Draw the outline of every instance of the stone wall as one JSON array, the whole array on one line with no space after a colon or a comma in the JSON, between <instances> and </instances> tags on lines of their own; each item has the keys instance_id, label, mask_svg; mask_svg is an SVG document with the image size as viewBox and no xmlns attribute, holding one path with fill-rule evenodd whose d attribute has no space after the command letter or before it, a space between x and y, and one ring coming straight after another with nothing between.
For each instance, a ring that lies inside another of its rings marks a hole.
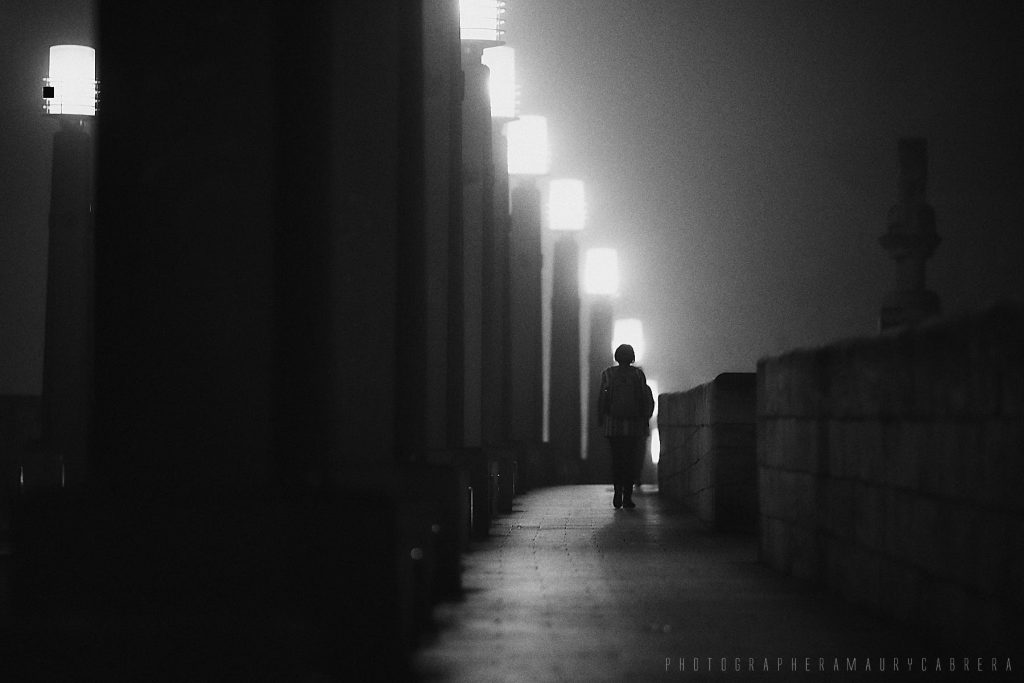
<instances>
[{"instance_id":1,"label":"stone wall","mask_svg":"<svg viewBox=\"0 0 1024 683\"><path fill-rule=\"evenodd\" d=\"M659 395L658 428L662 444L658 472L659 492L694 511L701 520L718 528L750 528L754 524L756 509L755 400L756 375L752 373L722 373L711 382L684 392Z\"/></svg>"},{"instance_id":2,"label":"stone wall","mask_svg":"<svg viewBox=\"0 0 1024 683\"><path fill-rule=\"evenodd\" d=\"M761 360L757 366L760 547L763 561L780 570L827 584L852 601L907 622L926 625L940 636L961 642L968 638L990 643L1013 630L1024 603L1024 496L1024 310L1004 305L975 315L874 338L859 339Z\"/></svg>"}]
</instances>

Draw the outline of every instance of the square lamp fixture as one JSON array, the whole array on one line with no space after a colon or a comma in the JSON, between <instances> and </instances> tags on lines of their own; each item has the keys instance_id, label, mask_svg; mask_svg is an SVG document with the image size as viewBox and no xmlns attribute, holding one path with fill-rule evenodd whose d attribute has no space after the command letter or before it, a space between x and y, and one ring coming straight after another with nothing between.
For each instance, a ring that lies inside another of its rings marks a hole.
<instances>
[{"instance_id":1,"label":"square lamp fixture","mask_svg":"<svg viewBox=\"0 0 1024 683\"><path fill-rule=\"evenodd\" d=\"M43 94L45 113L51 115L91 117L96 115L98 85L95 76L95 50L90 47L74 45L59 45L50 47L49 56L49 76L44 79Z\"/></svg>"}]
</instances>

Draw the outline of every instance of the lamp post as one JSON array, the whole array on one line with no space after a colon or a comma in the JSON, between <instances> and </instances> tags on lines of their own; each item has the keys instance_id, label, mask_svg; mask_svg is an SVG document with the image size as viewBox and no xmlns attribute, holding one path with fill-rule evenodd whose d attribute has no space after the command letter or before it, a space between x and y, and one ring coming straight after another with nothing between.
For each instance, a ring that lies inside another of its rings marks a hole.
<instances>
[{"instance_id":1,"label":"lamp post","mask_svg":"<svg viewBox=\"0 0 1024 683\"><path fill-rule=\"evenodd\" d=\"M95 50L89 46L58 45L49 49L49 73L43 84L43 107L45 116L57 118L60 128L54 135L51 188L42 400L43 437L46 450L56 458L61 487L79 480L84 476L88 451L92 399L93 291L94 240L92 207L93 143L89 126L96 114L97 86L95 75Z\"/></svg>"},{"instance_id":2,"label":"lamp post","mask_svg":"<svg viewBox=\"0 0 1024 683\"><path fill-rule=\"evenodd\" d=\"M462 240L461 248L462 364L462 444L470 456L470 480L474 493L474 508L472 513L477 535L486 535L499 497L498 474L484 448L500 440L500 395L491 384L496 379L490 369L501 367L501 351L496 345L501 333L501 312L493 307L500 295L494 269L495 229L493 141L489 87L489 69L483 62L484 50L503 44L505 3L497 0L460 0L460 31L465 88L462 106Z\"/></svg>"},{"instance_id":3,"label":"lamp post","mask_svg":"<svg viewBox=\"0 0 1024 683\"><path fill-rule=\"evenodd\" d=\"M498 460L500 479L498 503L500 512L511 512L514 496L523 488L519 475L519 465L527 456L519 446L512 443L510 400L512 377L510 347L511 328L509 179L508 166L508 147L504 126L517 117L518 92L515 77L515 50L506 46L495 46L484 51L481 62L490 69L488 85L492 125L493 229L485 257L491 277L484 281L485 346L491 353L484 365L484 434Z\"/></svg>"},{"instance_id":4,"label":"lamp post","mask_svg":"<svg viewBox=\"0 0 1024 683\"><path fill-rule=\"evenodd\" d=\"M491 141L493 190L492 195L492 227L485 254L485 270L491 275L483 281L484 317L484 346L491 351L484 364L483 388L485 395L483 416L485 441L506 443L510 440L509 427L509 397L511 377L508 340L510 332L509 251L510 245L508 147L504 129L506 124L516 118L517 94L515 79L514 49L506 46L495 46L483 51L482 62L489 70L488 87L492 135Z\"/></svg>"},{"instance_id":5,"label":"lamp post","mask_svg":"<svg viewBox=\"0 0 1024 683\"><path fill-rule=\"evenodd\" d=\"M505 131L508 144L508 173L512 178L510 217L510 308L509 312L510 332L508 339L510 368L509 425L511 439L533 454L530 461L538 457L542 441L543 403L542 246L541 223L541 195L536 180L548 173L550 160L548 148L546 119L542 116L525 115L506 124ZM537 474L531 466L530 477Z\"/></svg>"},{"instance_id":6,"label":"lamp post","mask_svg":"<svg viewBox=\"0 0 1024 683\"><path fill-rule=\"evenodd\" d=\"M610 481L611 467L609 453L604 442L602 428L597 424L598 406L597 400L602 370L612 364L612 355L609 351L613 336L613 311L612 298L618 294L619 280L617 252L611 248L593 248L587 250L585 257L584 276L584 291L589 300L589 331L588 372L586 398L587 409L585 418L586 428L586 476L589 483L601 483Z\"/></svg>"},{"instance_id":7,"label":"lamp post","mask_svg":"<svg viewBox=\"0 0 1024 683\"><path fill-rule=\"evenodd\" d=\"M549 410L549 436L556 460L562 466L557 479L562 483L568 483L578 478L581 451L580 378L580 307L579 284L579 248L574 235L585 226L585 202L583 181L573 179L554 179L549 183L548 225L557 235L554 247L551 310Z\"/></svg>"}]
</instances>

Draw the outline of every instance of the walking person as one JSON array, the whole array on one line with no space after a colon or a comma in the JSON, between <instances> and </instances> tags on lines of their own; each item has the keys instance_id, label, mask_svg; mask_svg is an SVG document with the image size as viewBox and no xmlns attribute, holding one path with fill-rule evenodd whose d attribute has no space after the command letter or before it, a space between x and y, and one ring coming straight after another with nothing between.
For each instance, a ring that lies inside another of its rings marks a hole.
<instances>
[{"instance_id":1,"label":"walking person","mask_svg":"<svg viewBox=\"0 0 1024 683\"><path fill-rule=\"evenodd\" d=\"M623 507L631 509L636 507L632 499L633 485L636 474L637 453L641 451L649 435L649 419L653 412L653 399L643 371L634 365L635 357L634 349L629 344L621 344L616 349L613 356L617 364L602 371L598 402L598 422L609 442L612 457L613 505L616 509Z\"/></svg>"}]
</instances>

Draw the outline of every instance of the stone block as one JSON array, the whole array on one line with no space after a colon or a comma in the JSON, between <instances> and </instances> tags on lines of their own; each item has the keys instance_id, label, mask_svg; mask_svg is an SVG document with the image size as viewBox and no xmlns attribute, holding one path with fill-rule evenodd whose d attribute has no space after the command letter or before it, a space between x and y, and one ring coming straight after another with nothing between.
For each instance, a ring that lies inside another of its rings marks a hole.
<instances>
[{"instance_id":1,"label":"stone block","mask_svg":"<svg viewBox=\"0 0 1024 683\"><path fill-rule=\"evenodd\" d=\"M836 586L843 596L853 602L877 609L880 602L880 593L882 566L882 560L879 555L864 548L853 545L848 545L843 548L840 585Z\"/></svg>"},{"instance_id":2,"label":"stone block","mask_svg":"<svg viewBox=\"0 0 1024 683\"><path fill-rule=\"evenodd\" d=\"M992 368L982 366L983 355L970 323L938 326L927 330L914 338L913 359L916 409L926 414L945 417L961 416L994 415L997 409L998 391Z\"/></svg>"},{"instance_id":3,"label":"stone block","mask_svg":"<svg viewBox=\"0 0 1024 683\"><path fill-rule=\"evenodd\" d=\"M1013 518L1007 519L1007 530L1006 535L1008 543L1009 554L1008 561L1009 565L1007 573L1008 583L1006 594L1017 610L1024 611L1024 580L1020 579L1024 576L1024 518L1016 514Z\"/></svg>"},{"instance_id":4,"label":"stone block","mask_svg":"<svg viewBox=\"0 0 1024 683\"><path fill-rule=\"evenodd\" d=\"M916 535L918 531L917 520L917 502L918 494L900 490L887 489L885 493L886 497L885 506L886 543L885 548L887 553L901 563L908 563L915 562L918 556L917 546L918 542Z\"/></svg>"},{"instance_id":5,"label":"stone block","mask_svg":"<svg viewBox=\"0 0 1024 683\"><path fill-rule=\"evenodd\" d=\"M827 457L824 467L830 477L837 478L851 478L855 476L847 457L847 434L849 423L841 420L831 419L824 423L822 428L827 430Z\"/></svg>"},{"instance_id":6,"label":"stone block","mask_svg":"<svg viewBox=\"0 0 1024 683\"><path fill-rule=\"evenodd\" d=\"M1012 517L1003 513L994 512L983 508L978 510L974 518L974 528L972 535L975 540L974 549L976 560L971 585L976 586L979 592L986 595L1000 595L1006 597L1006 589L1012 581L1020 582L1020 574L1015 575L1010 572L1013 550L1013 544L1010 534Z\"/></svg>"},{"instance_id":7,"label":"stone block","mask_svg":"<svg viewBox=\"0 0 1024 683\"><path fill-rule=\"evenodd\" d=\"M757 504L758 516L762 519L767 516L770 509L771 499L768 482L774 470L759 466L757 470L756 479L758 495L757 496Z\"/></svg>"},{"instance_id":8,"label":"stone block","mask_svg":"<svg viewBox=\"0 0 1024 683\"><path fill-rule=\"evenodd\" d=\"M841 593L845 585L849 550L849 543L844 540L835 538L825 534L820 542L821 553L822 577L825 584L831 588Z\"/></svg>"},{"instance_id":9,"label":"stone block","mask_svg":"<svg viewBox=\"0 0 1024 683\"><path fill-rule=\"evenodd\" d=\"M1006 343L1006 347L1011 347L1001 354L994 364L996 372L1000 379L1000 392L998 397L999 405L998 414L1003 417L1020 419L1024 417L1024 344L1018 336L1015 340Z\"/></svg>"},{"instance_id":10,"label":"stone block","mask_svg":"<svg viewBox=\"0 0 1024 683\"><path fill-rule=\"evenodd\" d=\"M782 470L762 469L760 498L764 512L769 516L796 522L811 527L816 526L817 478L809 474Z\"/></svg>"},{"instance_id":11,"label":"stone block","mask_svg":"<svg viewBox=\"0 0 1024 683\"><path fill-rule=\"evenodd\" d=\"M758 398L758 414L767 415L800 416L816 416L824 409L826 394L818 350L796 350L776 358L767 359L759 366L758 371L763 377L758 381L763 393Z\"/></svg>"},{"instance_id":12,"label":"stone block","mask_svg":"<svg viewBox=\"0 0 1024 683\"><path fill-rule=\"evenodd\" d=\"M825 508L823 521L826 529L835 537L845 542L852 542L854 535L854 491L858 484L849 480L829 479L824 499Z\"/></svg>"},{"instance_id":13,"label":"stone block","mask_svg":"<svg viewBox=\"0 0 1024 683\"><path fill-rule=\"evenodd\" d=\"M909 418L920 414L916 401L916 389L913 365L911 359L913 352L913 337L909 335L898 335L885 340L879 359L881 366L880 371L875 378L876 382L871 387L877 395L877 403L878 415L883 418L902 419Z\"/></svg>"},{"instance_id":14,"label":"stone block","mask_svg":"<svg viewBox=\"0 0 1024 683\"><path fill-rule=\"evenodd\" d=\"M1017 419L992 418L984 421L980 426L980 460L976 493L976 500L982 505L999 507L1018 512L1024 512L1024 496L1021 491L1024 484L1024 421Z\"/></svg>"},{"instance_id":15,"label":"stone block","mask_svg":"<svg viewBox=\"0 0 1024 683\"><path fill-rule=\"evenodd\" d=\"M752 424L756 417L756 389L757 385L755 373L721 373L706 387L708 418L709 423Z\"/></svg>"},{"instance_id":16,"label":"stone block","mask_svg":"<svg viewBox=\"0 0 1024 683\"><path fill-rule=\"evenodd\" d=\"M939 639L951 642L961 642L970 635L971 629L964 622L964 616L968 611L969 597L964 587L951 581L935 580L922 582L921 593L920 614L924 623L928 625L929 630L935 633Z\"/></svg>"},{"instance_id":17,"label":"stone block","mask_svg":"<svg viewBox=\"0 0 1024 683\"><path fill-rule=\"evenodd\" d=\"M788 554L791 560L789 570L792 575L802 579L816 581L822 579L821 556L818 546L817 534L814 529L799 525L793 525L789 530L789 543Z\"/></svg>"},{"instance_id":18,"label":"stone block","mask_svg":"<svg viewBox=\"0 0 1024 683\"><path fill-rule=\"evenodd\" d=\"M886 362L887 339L864 342L847 342L830 347L824 358L828 382L829 414L839 419L859 419L872 418L881 414L883 395L888 389L888 383L894 379Z\"/></svg>"},{"instance_id":19,"label":"stone block","mask_svg":"<svg viewBox=\"0 0 1024 683\"><path fill-rule=\"evenodd\" d=\"M925 580L920 571L912 567L896 562L888 562L883 568L880 585L880 596L886 612L896 619L908 623L915 623L920 621L921 583Z\"/></svg>"},{"instance_id":20,"label":"stone block","mask_svg":"<svg viewBox=\"0 0 1024 683\"><path fill-rule=\"evenodd\" d=\"M749 453L750 459L753 460L756 446L754 422L748 423L713 423L710 427L712 440L715 450L736 453Z\"/></svg>"},{"instance_id":21,"label":"stone block","mask_svg":"<svg viewBox=\"0 0 1024 683\"><path fill-rule=\"evenodd\" d=\"M875 551L882 551L885 547L885 493L883 489L873 485L856 483L853 490L854 526L854 539L858 544Z\"/></svg>"},{"instance_id":22,"label":"stone block","mask_svg":"<svg viewBox=\"0 0 1024 683\"><path fill-rule=\"evenodd\" d=\"M996 551L997 555L1002 555L1001 550L991 549L983 551L979 534L981 521L983 517L974 505L966 503L948 502L943 505L941 511L941 536L938 540L940 555L941 576L958 582L965 585L975 586L977 582L977 570L983 552Z\"/></svg>"},{"instance_id":23,"label":"stone block","mask_svg":"<svg viewBox=\"0 0 1024 683\"><path fill-rule=\"evenodd\" d=\"M775 421L766 437L771 441L765 445L767 450L776 454L769 458L769 462L777 462L780 467L805 472L817 472L818 425L816 421L796 418L783 418Z\"/></svg>"},{"instance_id":24,"label":"stone block","mask_svg":"<svg viewBox=\"0 0 1024 683\"><path fill-rule=\"evenodd\" d=\"M912 499L913 511L913 532L908 540L908 550L911 561L919 567L929 572L942 572L940 545L943 541L944 533L940 504L937 499L929 496L916 496Z\"/></svg>"},{"instance_id":25,"label":"stone block","mask_svg":"<svg viewBox=\"0 0 1024 683\"><path fill-rule=\"evenodd\" d=\"M877 483L884 481L885 466L883 430L881 421L872 419L852 422L848 423L845 430L843 447L845 451L844 459L848 473L863 481Z\"/></svg>"},{"instance_id":26,"label":"stone block","mask_svg":"<svg viewBox=\"0 0 1024 683\"><path fill-rule=\"evenodd\" d=\"M922 459L930 455L930 427L928 423L915 420L887 420L882 425L884 468L883 483L891 487L914 490L920 489L920 472Z\"/></svg>"},{"instance_id":27,"label":"stone block","mask_svg":"<svg viewBox=\"0 0 1024 683\"><path fill-rule=\"evenodd\" d=\"M777 445L778 418L759 418L756 425L756 444L757 460L759 465L774 467L780 467L782 455Z\"/></svg>"},{"instance_id":28,"label":"stone block","mask_svg":"<svg viewBox=\"0 0 1024 683\"><path fill-rule=\"evenodd\" d=\"M919 463L921 478L921 487L923 492L950 498L964 498L967 494L964 484L964 474L967 463L977 453L977 428L972 422L936 420L930 426L931 435L930 447Z\"/></svg>"},{"instance_id":29,"label":"stone block","mask_svg":"<svg viewBox=\"0 0 1024 683\"><path fill-rule=\"evenodd\" d=\"M762 515L760 519L760 540L759 555L762 562L776 570L787 573L791 565L790 544L789 538L792 525L785 521L769 516Z\"/></svg>"}]
</instances>

